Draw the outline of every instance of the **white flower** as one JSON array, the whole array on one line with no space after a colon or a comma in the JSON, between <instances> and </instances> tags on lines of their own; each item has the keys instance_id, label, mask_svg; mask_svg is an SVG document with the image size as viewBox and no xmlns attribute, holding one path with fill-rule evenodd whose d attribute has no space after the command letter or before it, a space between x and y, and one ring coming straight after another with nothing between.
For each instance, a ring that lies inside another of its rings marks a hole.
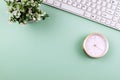
<instances>
[{"instance_id":1,"label":"white flower","mask_svg":"<svg viewBox=\"0 0 120 80\"><path fill-rule=\"evenodd\" d=\"M31 14L34 14L32 12L32 8L29 8L29 12L28 10L29 14L33 15Z\"/></svg>"},{"instance_id":2,"label":"white flower","mask_svg":"<svg viewBox=\"0 0 120 80\"><path fill-rule=\"evenodd\" d=\"M40 17L37 18L38 22L39 21L43 19Z\"/></svg>"},{"instance_id":3,"label":"white flower","mask_svg":"<svg viewBox=\"0 0 120 80\"><path fill-rule=\"evenodd\" d=\"M17 11L15 11L11 14L16 15L17 13Z\"/></svg>"},{"instance_id":4,"label":"white flower","mask_svg":"<svg viewBox=\"0 0 120 80\"><path fill-rule=\"evenodd\" d=\"M28 0L21 0L22 2L26 2Z\"/></svg>"},{"instance_id":5,"label":"white flower","mask_svg":"<svg viewBox=\"0 0 120 80\"><path fill-rule=\"evenodd\" d=\"M15 11L14 10L13 15L17 17L15 18L19 18L21 14L20 11Z\"/></svg>"},{"instance_id":6,"label":"white flower","mask_svg":"<svg viewBox=\"0 0 120 80\"><path fill-rule=\"evenodd\" d=\"M46 14L46 13L45 11L42 15L41 13L41 16L45 16Z\"/></svg>"},{"instance_id":7,"label":"white flower","mask_svg":"<svg viewBox=\"0 0 120 80\"><path fill-rule=\"evenodd\" d=\"M32 3L34 3L34 0L31 0Z\"/></svg>"},{"instance_id":8,"label":"white flower","mask_svg":"<svg viewBox=\"0 0 120 80\"><path fill-rule=\"evenodd\" d=\"M14 2L14 0L9 0L12 2Z\"/></svg>"},{"instance_id":9,"label":"white flower","mask_svg":"<svg viewBox=\"0 0 120 80\"><path fill-rule=\"evenodd\" d=\"M32 6L35 6L37 4L33 3Z\"/></svg>"},{"instance_id":10,"label":"white flower","mask_svg":"<svg viewBox=\"0 0 120 80\"><path fill-rule=\"evenodd\" d=\"M26 23L28 22L24 20L25 21L23 21L25 25Z\"/></svg>"},{"instance_id":11,"label":"white flower","mask_svg":"<svg viewBox=\"0 0 120 80\"><path fill-rule=\"evenodd\" d=\"M21 13L19 11L16 16L18 19L21 15Z\"/></svg>"},{"instance_id":12,"label":"white flower","mask_svg":"<svg viewBox=\"0 0 120 80\"><path fill-rule=\"evenodd\" d=\"M34 16L33 18L34 22L36 19Z\"/></svg>"}]
</instances>

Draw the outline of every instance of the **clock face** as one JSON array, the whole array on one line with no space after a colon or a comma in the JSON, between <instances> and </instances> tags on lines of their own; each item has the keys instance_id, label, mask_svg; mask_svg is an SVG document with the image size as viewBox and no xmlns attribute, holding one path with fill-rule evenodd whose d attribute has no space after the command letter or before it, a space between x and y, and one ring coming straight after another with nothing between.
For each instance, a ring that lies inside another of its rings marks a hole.
<instances>
[{"instance_id":1,"label":"clock face","mask_svg":"<svg viewBox=\"0 0 120 80\"><path fill-rule=\"evenodd\" d=\"M97 33L93 33L93 34L88 35L84 42L83 47L86 53L91 57L97 58L100 57L104 56L107 52L108 50L109 45L108 44L108 40L102 35Z\"/></svg>"}]
</instances>

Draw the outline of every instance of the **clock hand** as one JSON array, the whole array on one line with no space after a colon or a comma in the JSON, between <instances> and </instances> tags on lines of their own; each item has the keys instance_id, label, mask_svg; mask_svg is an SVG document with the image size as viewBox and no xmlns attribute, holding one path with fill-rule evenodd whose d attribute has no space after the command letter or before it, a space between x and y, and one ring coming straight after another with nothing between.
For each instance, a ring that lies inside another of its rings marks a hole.
<instances>
[{"instance_id":1,"label":"clock hand","mask_svg":"<svg viewBox=\"0 0 120 80\"><path fill-rule=\"evenodd\" d=\"M96 36L94 36L94 44L96 44Z\"/></svg>"},{"instance_id":2,"label":"clock hand","mask_svg":"<svg viewBox=\"0 0 120 80\"><path fill-rule=\"evenodd\" d=\"M95 44L94 47L95 47L101 50L101 51L105 51L104 50L100 48Z\"/></svg>"}]
</instances>

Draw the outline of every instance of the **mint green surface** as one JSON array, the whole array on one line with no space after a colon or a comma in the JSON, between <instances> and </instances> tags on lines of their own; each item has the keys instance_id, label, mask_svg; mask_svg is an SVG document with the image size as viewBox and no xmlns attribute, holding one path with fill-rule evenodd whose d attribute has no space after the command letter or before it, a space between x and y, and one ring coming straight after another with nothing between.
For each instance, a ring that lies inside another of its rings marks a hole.
<instances>
[{"instance_id":1,"label":"mint green surface","mask_svg":"<svg viewBox=\"0 0 120 80\"><path fill-rule=\"evenodd\" d=\"M120 80L120 32L104 26L90 21L74 15L54 8L45 5L44 4L43 9L51 16L44 21L35 23L31 23L26 25L20 25L16 23L10 23L8 20L9 15L6 8L4 1L2 1L4 0L0 1L1 6L0 7L0 80ZM110 44L110 48L108 52L104 57L97 59L93 59L89 57L83 52L82 48L82 44L84 39L88 34L93 32L98 32L104 34L108 39Z\"/></svg>"}]
</instances>

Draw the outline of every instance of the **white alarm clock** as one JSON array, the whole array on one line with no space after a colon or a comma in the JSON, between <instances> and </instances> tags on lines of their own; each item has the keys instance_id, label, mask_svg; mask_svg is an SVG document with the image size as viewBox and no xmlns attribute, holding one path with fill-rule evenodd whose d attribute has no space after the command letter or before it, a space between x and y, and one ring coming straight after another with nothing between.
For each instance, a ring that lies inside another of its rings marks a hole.
<instances>
[{"instance_id":1,"label":"white alarm clock","mask_svg":"<svg viewBox=\"0 0 120 80\"><path fill-rule=\"evenodd\" d=\"M109 44L107 38L104 36L98 33L93 33L89 35L85 38L83 45L83 48L87 55L91 56L89 57L98 58L104 56L107 52L109 48Z\"/></svg>"}]
</instances>

